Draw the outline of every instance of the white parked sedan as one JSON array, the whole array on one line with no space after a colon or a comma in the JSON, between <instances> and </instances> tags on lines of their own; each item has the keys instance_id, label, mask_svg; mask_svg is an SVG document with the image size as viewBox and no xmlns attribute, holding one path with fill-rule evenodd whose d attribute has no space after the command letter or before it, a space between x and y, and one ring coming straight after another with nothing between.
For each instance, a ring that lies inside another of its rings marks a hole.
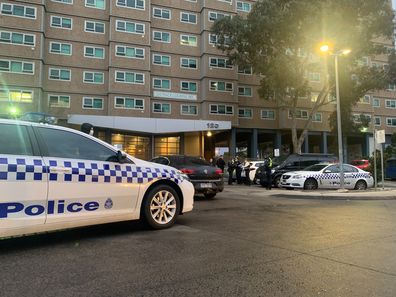
<instances>
[{"instance_id":1,"label":"white parked sedan","mask_svg":"<svg viewBox=\"0 0 396 297\"><path fill-rule=\"evenodd\" d=\"M282 175L281 182L281 187L288 188L302 188L308 190L312 190L320 188L332 189L336 189L340 187L340 164L328 163L322 163L310 166L301 171L288 172ZM373 186L374 180L371 173L362 170L354 166L346 164L343 164L345 188L350 189L364 190Z\"/></svg>"},{"instance_id":2,"label":"white parked sedan","mask_svg":"<svg viewBox=\"0 0 396 297\"><path fill-rule=\"evenodd\" d=\"M62 127L0 119L0 237L28 234L38 232L143 218L156 230L172 226L178 215L192 210L194 189L187 176L174 168L137 159L118 151L112 146L96 138L78 131Z\"/></svg>"}]
</instances>

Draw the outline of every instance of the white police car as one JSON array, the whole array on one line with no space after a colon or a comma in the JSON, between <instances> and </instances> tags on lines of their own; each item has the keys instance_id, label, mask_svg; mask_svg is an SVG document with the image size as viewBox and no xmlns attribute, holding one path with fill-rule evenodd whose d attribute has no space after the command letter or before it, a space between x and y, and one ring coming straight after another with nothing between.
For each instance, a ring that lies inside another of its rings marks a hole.
<instances>
[{"instance_id":1,"label":"white police car","mask_svg":"<svg viewBox=\"0 0 396 297\"><path fill-rule=\"evenodd\" d=\"M340 188L340 164L330 163L321 163L307 167L302 171L288 172L282 175L280 185L285 188L302 188L308 190L312 190L320 188L335 189ZM345 188L350 189L364 190L373 186L374 180L371 174L356 167L348 164L343 164L344 178L344 182Z\"/></svg>"},{"instance_id":2,"label":"white police car","mask_svg":"<svg viewBox=\"0 0 396 297\"><path fill-rule=\"evenodd\" d=\"M173 168L140 160L123 154L112 146L96 138L78 131L62 127L0 119L0 237L5 237L88 225L143 218L156 230L172 226L178 215L192 210L193 202L194 188L185 175Z\"/></svg>"}]
</instances>

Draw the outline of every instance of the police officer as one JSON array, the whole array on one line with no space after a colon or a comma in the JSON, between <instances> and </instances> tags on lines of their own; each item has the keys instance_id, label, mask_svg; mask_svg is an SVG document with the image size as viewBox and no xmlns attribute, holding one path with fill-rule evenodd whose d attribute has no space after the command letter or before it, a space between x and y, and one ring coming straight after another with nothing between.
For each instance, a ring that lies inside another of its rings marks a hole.
<instances>
[{"instance_id":1,"label":"police officer","mask_svg":"<svg viewBox=\"0 0 396 297\"><path fill-rule=\"evenodd\" d=\"M228 180L228 184L231 185L232 185L233 181L233 173L235 169L235 162L234 158L231 158L228 162L228 166L227 170L229 174Z\"/></svg>"},{"instance_id":2,"label":"police officer","mask_svg":"<svg viewBox=\"0 0 396 297\"><path fill-rule=\"evenodd\" d=\"M217 167L221 169L224 174L224 172L225 162L222 155L220 155L216 162Z\"/></svg>"},{"instance_id":3,"label":"police officer","mask_svg":"<svg viewBox=\"0 0 396 297\"><path fill-rule=\"evenodd\" d=\"M266 176L266 188L267 190L271 190L272 184L272 176L271 178L272 170L272 160L269 154L268 153L265 157L264 161L264 165Z\"/></svg>"},{"instance_id":4,"label":"police officer","mask_svg":"<svg viewBox=\"0 0 396 297\"><path fill-rule=\"evenodd\" d=\"M242 182L242 174L243 166L240 160L239 159L238 155L235 159L236 169L236 174L237 184L241 184Z\"/></svg>"},{"instance_id":5,"label":"police officer","mask_svg":"<svg viewBox=\"0 0 396 297\"><path fill-rule=\"evenodd\" d=\"M251 163L247 161L246 160L244 164L245 178L245 184L249 186L251 185L250 172Z\"/></svg>"}]
</instances>

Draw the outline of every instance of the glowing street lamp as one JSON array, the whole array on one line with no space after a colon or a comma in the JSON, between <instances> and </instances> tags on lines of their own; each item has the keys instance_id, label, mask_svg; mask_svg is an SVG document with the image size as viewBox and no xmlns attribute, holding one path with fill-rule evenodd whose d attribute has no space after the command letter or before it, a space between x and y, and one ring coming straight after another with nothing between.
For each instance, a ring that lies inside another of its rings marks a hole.
<instances>
[{"instance_id":1,"label":"glowing street lamp","mask_svg":"<svg viewBox=\"0 0 396 297\"><path fill-rule=\"evenodd\" d=\"M324 53L328 53L335 58L335 72L336 94L337 117L337 123L338 145L339 154L340 170L340 185L341 189L344 189L344 176L343 163L344 163L342 139L341 118L340 98L339 89L338 63L338 57L348 55L351 51L350 49L346 49L340 50L336 52L331 52L329 45L324 43L320 47L320 51Z\"/></svg>"}]
</instances>

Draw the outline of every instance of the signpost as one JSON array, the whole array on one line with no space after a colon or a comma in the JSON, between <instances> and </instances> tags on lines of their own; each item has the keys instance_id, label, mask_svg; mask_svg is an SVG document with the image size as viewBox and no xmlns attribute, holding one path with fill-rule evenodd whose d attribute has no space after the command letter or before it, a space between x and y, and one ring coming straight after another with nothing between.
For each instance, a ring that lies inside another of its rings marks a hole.
<instances>
[{"instance_id":1,"label":"signpost","mask_svg":"<svg viewBox=\"0 0 396 297\"><path fill-rule=\"evenodd\" d=\"M383 151L383 143L385 143L385 130L375 130L374 133L374 147L375 145L374 154L374 169L375 187L377 187L377 183L376 164L376 155L377 145L380 144L381 162L381 171L382 181L381 179L382 185L382 189L384 189L384 170Z\"/></svg>"}]
</instances>

